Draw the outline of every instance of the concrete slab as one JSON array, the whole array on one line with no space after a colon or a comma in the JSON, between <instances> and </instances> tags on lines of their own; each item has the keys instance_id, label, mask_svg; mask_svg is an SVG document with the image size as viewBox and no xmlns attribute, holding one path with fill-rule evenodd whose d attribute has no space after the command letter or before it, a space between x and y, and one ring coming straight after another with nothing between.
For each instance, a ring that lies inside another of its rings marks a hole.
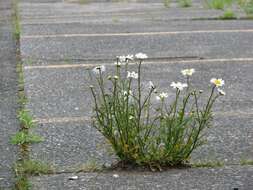
<instances>
[{"instance_id":1,"label":"concrete slab","mask_svg":"<svg viewBox=\"0 0 253 190\"><path fill-rule=\"evenodd\" d=\"M0 189L8 190L13 188L15 179L14 180L15 176L13 172L13 166L18 156L17 157L18 150L16 146L10 144L10 137L16 133L19 128L19 124L16 117L16 112L18 108L17 99L18 86L17 82L16 65L16 55L15 42L12 36L11 9L11 1L0 1L0 16L1 20L0 29L0 86Z\"/></svg>"},{"instance_id":2,"label":"concrete slab","mask_svg":"<svg viewBox=\"0 0 253 190\"><path fill-rule=\"evenodd\" d=\"M54 167L56 171L60 172L65 171L76 171L82 168L86 170L85 165L90 165L95 162L99 166L111 164L111 163L116 161L116 156L114 156L111 148L101 134L93 128L83 122L66 122L68 123L45 124L41 124L33 131L38 134L44 138L44 141L38 144L32 145L30 154L31 158L42 161L43 162L48 163Z\"/></svg>"},{"instance_id":3,"label":"concrete slab","mask_svg":"<svg viewBox=\"0 0 253 190\"><path fill-rule=\"evenodd\" d=\"M54 15L46 17L40 16L40 15L32 17L32 16L27 18L23 16L21 23L24 24L48 24L53 23L51 24L68 23L77 23L75 24L84 23L98 22L103 23L101 22L107 23L113 21L114 23L127 22L130 20L142 22L146 20L157 21L161 21L166 22L176 20L198 20L204 19L208 20L217 18L222 15L222 11L215 10L195 9L186 9L176 8L169 11L152 11L128 13L122 13L88 14L84 14L84 13L68 15L62 16L58 16L65 13L59 13L59 15ZM241 13L237 13L238 16L242 17Z\"/></svg>"},{"instance_id":4,"label":"concrete slab","mask_svg":"<svg viewBox=\"0 0 253 190\"><path fill-rule=\"evenodd\" d=\"M207 58L221 58L252 57L253 46L250 42L253 37L253 32L234 32L200 33L167 34L149 34L151 35L143 34L133 35L126 34L115 36L100 36L100 35L81 37L77 35L76 37L71 36L71 37L21 38L21 50L22 56L28 58L28 57L36 59L52 59L56 60L65 59L90 59L96 57L96 59L102 59L113 58L115 54L119 55L128 52L130 53L135 52L146 52L151 57L178 57L195 56Z\"/></svg>"},{"instance_id":5,"label":"concrete slab","mask_svg":"<svg viewBox=\"0 0 253 190\"><path fill-rule=\"evenodd\" d=\"M141 21L146 20L162 20L162 21L186 19L207 18L216 18L224 12L217 10L205 9L199 2L196 6L189 8L183 8L177 7L176 3L171 5L175 6L169 9L165 7L163 3L127 3L122 2L120 3L93 3L81 5L80 4L58 3L20 3L20 12L22 20L22 24L54 23L74 23L72 22L81 23L87 23L89 20L99 22L108 22L108 20L118 21L137 20ZM240 15L244 15L238 10L234 11Z\"/></svg>"},{"instance_id":6,"label":"concrete slab","mask_svg":"<svg viewBox=\"0 0 253 190\"><path fill-rule=\"evenodd\" d=\"M114 34L119 33L131 33L154 32L161 32L192 31L201 30L199 31L213 30L211 31L220 30L244 30L253 29L252 21L248 20L239 20L241 21L233 20L186 20L168 21L156 19L144 19L140 21L136 19L122 20L116 17L117 18L97 19L93 19L91 18L86 20L82 23L67 23L59 24L55 23L47 24L22 24L22 37L24 38L33 36L44 35L60 35L71 34L69 35L78 34L101 34L110 33Z\"/></svg>"},{"instance_id":7,"label":"concrete slab","mask_svg":"<svg viewBox=\"0 0 253 190\"><path fill-rule=\"evenodd\" d=\"M121 190L132 189L137 190L148 190L155 189L164 190L168 189L183 190L193 189L200 190L210 190L214 189L219 190L231 190L233 189L248 190L253 188L252 178L253 176L253 167L237 167L222 168L220 169L188 169L176 170L174 169L166 172L158 173L139 173L135 172L131 173L124 172L124 173L119 172L109 173L97 173L75 174L63 174L47 176L37 177L32 178L33 184L33 189L40 190L45 190L47 189L56 190L60 189L65 190L74 190L79 189L88 190L112 190L116 189ZM69 180L69 177L74 175L78 175L78 180ZM118 179L113 176L115 173L119 175Z\"/></svg>"}]
</instances>

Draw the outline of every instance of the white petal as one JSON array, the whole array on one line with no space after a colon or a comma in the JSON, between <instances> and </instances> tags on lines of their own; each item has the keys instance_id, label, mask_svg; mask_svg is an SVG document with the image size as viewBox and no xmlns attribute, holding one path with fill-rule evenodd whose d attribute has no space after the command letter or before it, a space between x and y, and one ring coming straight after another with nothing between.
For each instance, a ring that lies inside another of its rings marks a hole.
<instances>
[{"instance_id":1,"label":"white petal","mask_svg":"<svg viewBox=\"0 0 253 190\"><path fill-rule=\"evenodd\" d=\"M118 178L120 176L117 174L113 174L114 179L115 178Z\"/></svg>"}]
</instances>

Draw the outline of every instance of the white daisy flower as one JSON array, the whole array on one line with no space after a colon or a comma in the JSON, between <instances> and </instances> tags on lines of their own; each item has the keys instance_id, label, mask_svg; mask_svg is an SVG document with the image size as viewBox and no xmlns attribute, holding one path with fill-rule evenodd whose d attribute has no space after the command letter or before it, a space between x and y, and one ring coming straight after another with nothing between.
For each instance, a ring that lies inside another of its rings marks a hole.
<instances>
[{"instance_id":1,"label":"white daisy flower","mask_svg":"<svg viewBox=\"0 0 253 190\"><path fill-rule=\"evenodd\" d=\"M221 96L225 96L226 94L227 93L223 90L219 88L217 89L219 93Z\"/></svg>"},{"instance_id":2,"label":"white daisy flower","mask_svg":"<svg viewBox=\"0 0 253 190\"><path fill-rule=\"evenodd\" d=\"M149 89L155 89L155 87L152 81L149 81L148 83Z\"/></svg>"},{"instance_id":3,"label":"white daisy flower","mask_svg":"<svg viewBox=\"0 0 253 190\"><path fill-rule=\"evenodd\" d=\"M133 61L134 59L134 55L127 55L126 58L126 60L130 60Z\"/></svg>"},{"instance_id":4,"label":"white daisy flower","mask_svg":"<svg viewBox=\"0 0 253 190\"><path fill-rule=\"evenodd\" d=\"M185 76L192 76L192 75L195 71L196 70L192 68L190 69L185 69L180 72Z\"/></svg>"},{"instance_id":5,"label":"white daisy flower","mask_svg":"<svg viewBox=\"0 0 253 190\"><path fill-rule=\"evenodd\" d=\"M157 96L156 97L157 100L163 100L168 97L168 93L163 92L161 93Z\"/></svg>"},{"instance_id":6,"label":"white daisy flower","mask_svg":"<svg viewBox=\"0 0 253 190\"><path fill-rule=\"evenodd\" d=\"M138 79L138 73L134 72L135 71L131 72L127 71L127 78L131 78Z\"/></svg>"},{"instance_id":7,"label":"white daisy flower","mask_svg":"<svg viewBox=\"0 0 253 190\"><path fill-rule=\"evenodd\" d=\"M99 74L101 71L101 73L105 72L106 69L104 65L100 65L102 66L98 66L92 69L93 73L95 74Z\"/></svg>"},{"instance_id":8,"label":"white daisy flower","mask_svg":"<svg viewBox=\"0 0 253 190\"><path fill-rule=\"evenodd\" d=\"M116 74L113 78L116 80L119 79L119 78Z\"/></svg>"},{"instance_id":9,"label":"white daisy flower","mask_svg":"<svg viewBox=\"0 0 253 190\"><path fill-rule=\"evenodd\" d=\"M149 58L148 57L146 54L142 53L138 53L134 56L138 59L142 59L141 60Z\"/></svg>"},{"instance_id":10,"label":"white daisy flower","mask_svg":"<svg viewBox=\"0 0 253 190\"><path fill-rule=\"evenodd\" d=\"M126 60L126 56L122 55L123 56L117 56L117 58L119 61L120 62L125 62Z\"/></svg>"},{"instance_id":11,"label":"white daisy flower","mask_svg":"<svg viewBox=\"0 0 253 190\"><path fill-rule=\"evenodd\" d=\"M221 79L213 78L209 81L217 87L220 87L224 85L225 84L224 80L220 78Z\"/></svg>"},{"instance_id":12,"label":"white daisy flower","mask_svg":"<svg viewBox=\"0 0 253 190\"><path fill-rule=\"evenodd\" d=\"M189 86L185 83L178 82L174 83L176 82L172 82L170 86L174 88L175 89L176 88L181 91L186 87L187 87Z\"/></svg>"}]
</instances>

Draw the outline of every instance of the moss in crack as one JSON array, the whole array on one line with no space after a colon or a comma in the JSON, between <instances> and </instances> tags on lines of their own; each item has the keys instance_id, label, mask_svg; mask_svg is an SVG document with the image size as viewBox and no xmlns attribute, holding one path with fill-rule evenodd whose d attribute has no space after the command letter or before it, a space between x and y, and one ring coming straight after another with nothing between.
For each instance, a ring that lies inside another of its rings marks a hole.
<instances>
[{"instance_id":1,"label":"moss in crack","mask_svg":"<svg viewBox=\"0 0 253 190\"><path fill-rule=\"evenodd\" d=\"M78 173L79 172L97 172L102 170L103 169L102 166L99 165L95 159L91 159L93 160L90 160L86 163L80 166L79 165L77 169L74 170Z\"/></svg>"},{"instance_id":2,"label":"moss in crack","mask_svg":"<svg viewBox=\"0 0 253 190\"><path fill-rule=\"evenodd\" d=\"M15 190L28 190L32 187L28 179L30 175L38 174L43 173L48 173L52 171L50 167L37 161L29 160L29 145L32 143L37 143L43 140L40 136L33 134L28 131L33 127L35 127L35 123L33 122L33 118L28 111L24 109L27 102L27 100L24 89L24 81L23 68L23 64L20 57L20 32L21 34L20 20L18 8L18 0L13 0L12 2L13 16L12 14L13 30L13 36L16 41L16 55L17 65L16 70L18 77L18 102L20 106L20 110L17 115L20 123L20 131L11 137L11 143L19 145L20 149L20 156L19 161L15 164L14 169L16 175Z\"/></svg>"},{"instance_id":3,"label":"moss in crack","mask_svg":"<svg viewBox=\"0 0 253 190\"><path fill-rule=\"evenodd\" d=\"M53 174L54 172L54 171L53 167L48 164L40 162L41 161L31 160L22 160L24 161L17 162L14 169L18 175L19 174L23 175L34 176L44 174Z\"/></svg>"},{"instance_id":4,"label":"moss in crack","mask_svg":"<svg viewBox=\"0 0 253 190\"><path fill-rule=\"evenodd\" d=\"M31 187L31 185L27 177L22 175L21 177L21 175L17 175L18 177L16 179L15 188L12 190L29 190Z\"/></svg>"},{"instance_id":5,"label":"moss in crack","mask_svg":"<svg viewBox=\"0 0 253 190\"><path fill-rule=\"evenodd\" d=\"M13 35L18 42L20 38L21 29L20 24L20 18L18 8L18 0L12 0L13 10L12 18L13 22Z\"/></svg>"},{"instance_id":6,"label":"moss in crack","mask_svg":"<svg viewBox=\"0 0 253 190\"><path fill-rule=\"evenodd\" d=\"M205 162L201 162L193 163L192 166L194 168L214 168L223 167L224 165L224 163L220 161L209 161Z\"/></svg>"},{"instance_id":7,"label":"moss in crack","mask_svg":"<svg viewBox=\"0 0 253 190\"><path fill-rule=\"evenodd\" d=\"M251 159L243 159L240 161L240 165L244 166L245 165L253 165L253 160Z\"/></svg>"},{"instance_id":8,"label":"moss in crack","mask_svg":"<svg viewBox=\"0 0 253 190\"><path fill-rule=\"evenodd\" d=\"M224 20L229 20L236 19L237 18L235 14L231 9L228 9L224 11L223 15L219 17L219 19Z\"/></svg>"}]
</instances>

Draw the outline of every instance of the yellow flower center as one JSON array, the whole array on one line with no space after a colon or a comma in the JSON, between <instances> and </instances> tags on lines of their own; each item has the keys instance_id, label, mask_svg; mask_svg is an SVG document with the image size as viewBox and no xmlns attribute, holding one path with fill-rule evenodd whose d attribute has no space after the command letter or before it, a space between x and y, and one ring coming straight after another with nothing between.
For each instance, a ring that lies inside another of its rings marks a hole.
<instances>
[{"instance_id":1,"label":"yellow flower center","mask_svg":"<svg viewBox=\"0 0 253 190\"><path fill-rule=\"evenodd\" d=\"M215 80L214 84L215 82L215 86L216 84L217 86L221 85L221 81L219 80Z\"/></svg>"}]
</instances>

